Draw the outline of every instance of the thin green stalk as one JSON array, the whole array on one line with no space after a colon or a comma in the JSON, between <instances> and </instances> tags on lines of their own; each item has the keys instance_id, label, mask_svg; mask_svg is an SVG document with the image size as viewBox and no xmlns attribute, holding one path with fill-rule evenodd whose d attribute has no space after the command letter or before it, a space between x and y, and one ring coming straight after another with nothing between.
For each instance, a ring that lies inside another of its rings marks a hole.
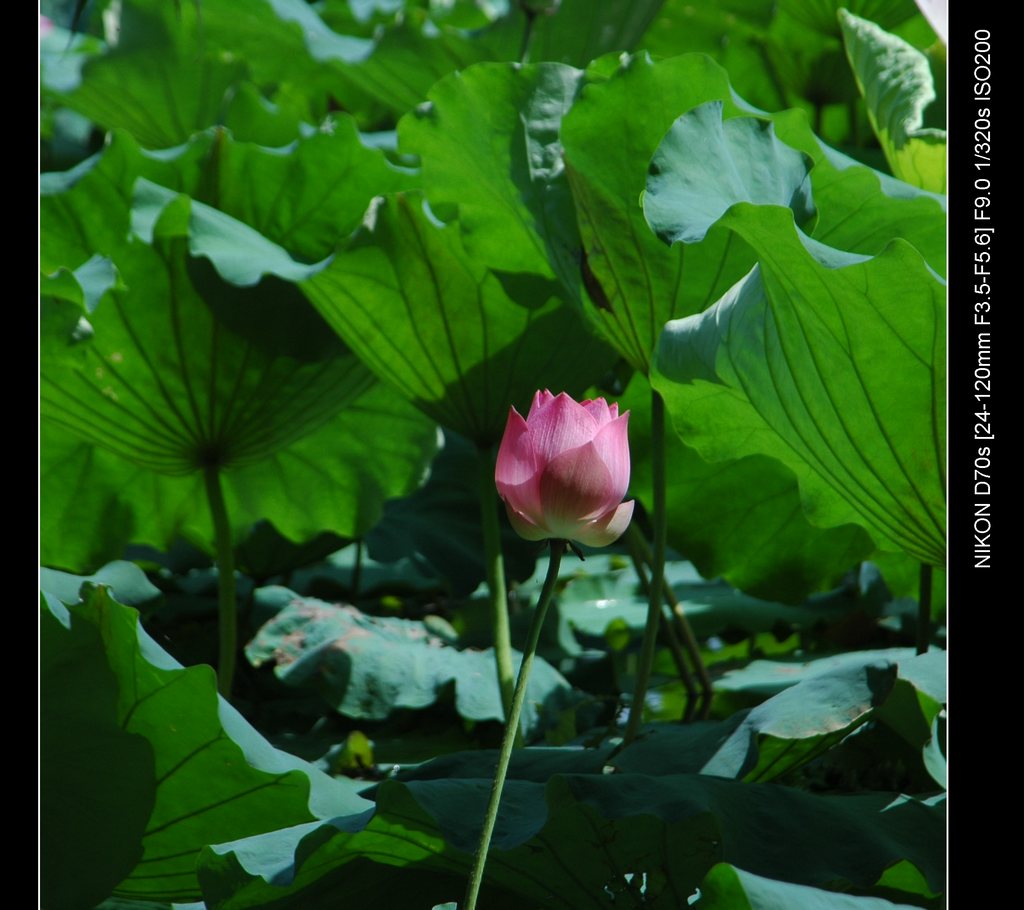
<instances>
[{"instance_id":1,"label":"thin green stalk","mask_svg":"<svg viewBox=\"0 0 1024 910\"><path fill-rule=\"evenodd\" d=\"M706 718L710 707L712 692L712 683L706 667L700 653L699 645L682 607L665 578L664 583L665 597L682 637L682 643L690 659L698 678L702 694L704 698L703 709L701 713L702 718Z\"/></svg>"},{"instance_id":2,"label":"thin green stalk","mask_svg":"<svg viewBox=\"0 0 1024 910\"><path fill-rule=\"evenodd\" d=\"M355 559L351 579L351 595L354 600L358 598L361 581L363 557L364 553L364 543L362 538L356 539Z\"/></svg>"},{"instance_id":3,"label":"thin green stalk","mask_svg":"<svg viewBox=\"0 0 1024 910\"><path fill-rule=\"evenodd\" d=\"M687 711L689 711L689 706L694 702L697 691L692 674L686 662L685 652L671 621L672 615L666 605L664 606L666 624L664 625L665 639L669 650L683 686L687 694Z\"/></svg>"},{"instance_id":4,"label":"thin green stalk","mask_svg":"<svg viewBox=\"0 0 1024 910\"><path fill-rule=\"evenodd\" d=\"M932 578L933 573L932 566L923 562L920 569L919 584L919 606L917 626L917 635L916 654L922 654L928 652L930 640L931 626Z\"/></svg>"},{"instance_id":5,"label":"thin green stalk","mask_svg":"<svg viewBox=\"0 0 1024 910\"><path fill-rule=\"evenodd\" d=\"M509 718L513 695L514 674L506 586L500 532L497 498L494 487L494 463L490 448L480 447L479 452L481 518L485 561L485 571L490 597L495 657L498 680L505 717Z\"/></svg>"},{"instance_id":6,"label":"thin green stalk","mask_svg":"<svg viewBox=\"0 0 1024 910\"><path fill-rule=\"evenodd\" d=\"M678 620L666 603L665 608L667 624L665 628L667 643L682 684L687 694L687 712L694 703L697 693L692 674L687 664L685 654L676 627ZM632 522L627 529L625 539L642 591L650 598L650 584L647 577L644 556L646 545L636 524Z\"/></svg>"},{"instance_id":7,"label":"thin green stalk","mask_svg":"<svg viewBox=\"0 0 1024 910\"><path fill-rule=\"evenodd\" d=\"M849 126L852 139L851 144L855 147L861 147L860 124L858 114L857 102L851 100L848 104L848 108Z\"/></svg>"},{"instance_id":8,"label":"thin green stalk","mask_svg":"<svg viewBox=\"0 0 1024 910\"><path fill-rule=\"evenodd\" d=\"M652 498L653 552L651 563L651 579L655 580L664 578L667 521L666 514L665 434L664 402L659 393L652 388L651 409L651 443L653 482ZM645 698L655 654L659 622L661 614L662 586L654 581L650 584L647 622L642 643L634 690L624 742L627 746L635 737L642 721Z\"/></svg>"},{"instance_id":9,"label":"thin green stalk","mask_svg":"<svg viewBox=\"0 0 1024 910\"><path fill-rule=\"evenodd\" d=\"M712 683L706 667L701 656L699 645L683 609L669 583L667 578L663 578L663 593L665 602L669 609L676 632L688 655L699 681L703 698L701 716L706 717L709 711L712 694ZM641 560L648 565L653 562L653 556L643 536L638 530L633 534L634 527L632 524L627 534L631 534L630 543L636 546Z\"/></svg>"},{"instance_id":10,"label":"thin green stalk","mask_svg":"<svg viewBox=\"0 0 1024 910\"><path fill-rule=\"evenodd\" d=\"M504 736L479 843L461 910L474 910L482 882L490 843L497 818L503 788L516 739L530 671L547 610L557 581L560 562L566 546L565 540L552 540L547 575L533 617L515 688L511 710L506 724Z\"/></svg>"},{"instance_id":11,"label":"thin green stalk","mask_svg":"<svg viewBox=\"0 0 1024 910\"><path fill-rule=\"evenodd\" d=\"M237 644L237 617L234 557L229 521L220 480L220 469L216 466L206 466L204 473L207 496L215 531L216 558L218 574L218 690L223 697L230 698L235 668Z\"/></svg>"},{"instance_id":12,"label":"thin green stalk","mask_svg":"<svg viewBox=\"0 0 1024 910\"><path fill-rule=\"evenodd\" d=\"M526 21L520 47L519 62L525 65L528 61L530 48L532 41L534 24L537 14L529 10L524 10Z\"/></svg>"},{"instance_id":13,"label":"thin green stalk","mask_svg":"<svg viewBox=\"0 0 1024 910\"><path fill-rule=\"evenodd\" d=\"M764 41L757 41L755 45L763 65L763 71L768 77L769 81L777 93L779 101L776 110L780 110L789 106L785 86L775 67Z\"/></svg>"}]
</instances>

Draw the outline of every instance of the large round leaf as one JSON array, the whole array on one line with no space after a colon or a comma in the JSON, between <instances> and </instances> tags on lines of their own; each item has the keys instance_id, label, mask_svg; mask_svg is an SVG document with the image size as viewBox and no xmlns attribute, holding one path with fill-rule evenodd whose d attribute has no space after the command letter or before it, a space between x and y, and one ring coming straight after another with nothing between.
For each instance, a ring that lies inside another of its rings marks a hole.
<instances>
[{"instance_id":1,"label":"large round leaf","mask_svg":"<svg viewBox=\"0 0 1024 910\"><path fill-rule=\"evenodd\" d=\"M814 591L829 587L874 548L870 539L858 524L825 529L812 525L803 512L796 476L776 459L754 454L732 461L710 463L675 433L666 435L667 528L669 544L689 558L706 578L725 578L731 585L757 597L797 603ZM631 491L651 509L650 390L642 377L634 377L619 405L629 409L632 465Z\"/></svg>"},{"instance_id":2,"label":"large round leaf","mask_svg":"<svg viewBox=\"0 0 1024 910\"><path fill-rule=\"evenodd\" d=\"M267 517L287 536L298 540L328 529L349 537L367 531L378 516L383 501L416 486L437 444L434 428L405 403L375 392L373 376L337 339L295 287L268 273L306 274L310 269L249 225L138 175L146 173L178 189L212 184L203 175L224 171L220 185L229 200L244 200L246 185L256 193L268 151L200 139L177 155L147 158L123 135L99 157L43 186L44 269L85 264L44 285L43 330L43 512L45 560L68 568L87 569L117 554L128 539L163 546L183 532L207 546L212 537L199 474L210 465L227 474L226 500L237 528ZM349 197L321 197L320 205L282 211L266 222L306 254L334 241L332 231L356 221L368 191L365 179ZM329 143L310 140L289 151L296 174L337 152L359 160L349 175L382 165L375 153L355 154L355 136ZM266 216L266 199L237 207L258 222ZM109 257L103 271L91 250L104 250ZM230 151L240 170L218 156Z\"/></svg>"},{"instance_id":3,"label":"large round leaf","mask_svg":"<svg viewBox=\"0 0 1024 910\"><path fill-rule=\"evenodd\" d=\"M261 460L323 424L368 387L373 379L355 358L340 348L310 352L309 335L319 343L326 333L319 331L302 298L287 285L269 278L253 291L242 292L219 280L209 264L189 258L184 240L176 239L152 247L137 241L116 254L121 283L88 316L88 325L70 336L47 333L43 338L42 405L45 418L134 462L161 473L182 474L212 466L224 469ZM230 319L239 324L246 310L256 323L252 332L237 335L224 324ZM267 334L276 330L281 345L275 350L266 343Z\"/></svg>"},{"instance_id":4,"label":"large round leaf","mask_svg":"<svg viewBox=\"0 0 1024 910\"><path fill-rule=\"evenodd\" d=\"M569 910L599 906L613 893L616 906L674 909L684 905L712 865L722 860L787 881L820 886L846 883L870 889L889 865L908 859L936 886L944 878L944 820L941 808L889 794L825 797L774 785L738 783L702 775L557 774L545 782L508 780L482 891L487 906L505 910L526 905ZM383 783L377 791L374 814L209 848L199 863L206 904L213 910L266 906L315 910L335 899L340 887L351 901L374 900L398 907L457 899L465 884L489 789L490 780L462 778Z\"/></svg>"},{"instance_id":5,"label":"large round leaf","mask_svg":"<svg viewBox=\"0 0 1024 910\"><path fill-rule=\"evenodd\" d=\"M705 110L681 116L665 139L644 198L645 211L655 230L669 241L686 240L714 227L731 229L756 251L760 264L706 313L668 324L659 346L655 386L663 393L680 432L708 461L758 454L775 456L796 473L809 519L823 528L854 521L865 527L883 549L903 549L921 560L941 564L944 551L944 284L911 245L896 239L874 258L846 253L807 238L794 224L792 212L773 204L752 204L725 183L705 187L712 198L692 209L681 202L701 192L691 175L701 171L700 142L721 136L720 123ZM744 141L727 141L725 165L745 173L752 150Z\"/></svg>"},{"instance_id":6,"label":"large round leaf","mask_svg":"<svg viewBox=\"0 0 1024 910\"><path fill-rule=\"evenodd\" d=\"M357 812L366 804L349 785L335 781L298 759L274 749L217 694L214 673L209 667L183 668L158 647L138 625L138 613L115 602L104 587L87 590L82 604L67 606L47 595L42 606L43 652L43 769L51 786L43 808L46 883L73 897L64 906L89 906L112 891L121 896L160 900L190 900L199 897L194 860L205 844L234 839L337 814ZM74 864L93 860L103 864L76 877ZM96 895L94 883L105 875L106 891ZM58 870L51 865L63 855L72 864ZM80 738L77 746L67 741L70 734ZM57 772L63 767L68 773L62 782ZM53 848L51 842L76 847Z\"/></svg>"},{"instance_id":7,"label":"large round leaf","mask_svg":"<svg viewBox=\"0 0 1024 910\"><path fill-rule=\"evenodd\" d=\"M706 314L669 324L659 347L656 382L681 433L709 461L762 453L776 457L796 473L810 521L825 527L851 522L860 523L883 549L899 548L922 560L939 565L944 561L944 286L913 249L897 241L877 258L834 269L813 258L799 238L788 214L780 209L740 207L727 217L758 249L763 263Z\"/></svg>"},{"instance_id":8,"label":"large round leaf","mask_svg":"<svg viewBox=\"0 0 1024 910\"><path fill-rule=\"evenodd\" d=\"M418 196L400 194L384 198L373 210L369 228L323 270L302 282L303 290L342 338L381 379L390 384L432 418L479 444L488 446L501 438L511 403L524 413L536 389L546 387L579 394L610 365L610 352L586 331L577 312L550 295L550 284L518 275L501 278L465 252L458 223L440 227Z\"/></svg>"}]
</instances>

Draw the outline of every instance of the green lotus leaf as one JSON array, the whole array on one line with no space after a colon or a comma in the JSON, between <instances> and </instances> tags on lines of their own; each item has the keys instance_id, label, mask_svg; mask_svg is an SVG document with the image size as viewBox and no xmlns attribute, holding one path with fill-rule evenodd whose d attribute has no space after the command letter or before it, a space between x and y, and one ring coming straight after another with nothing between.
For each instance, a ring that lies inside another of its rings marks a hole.
<instances>
[{"instance_id":1,"label":"green lotus leaf","mask_svg":"<svg viewBox=\"0 0 1024 910\"><path fill-rule=\"evenodd\" d=\"M625 58L609 78L590 80L564 120L560 136L565 148L566 170L573 195L584 252L581 276L594 306L585 307L589 322L640 372L647 374L659 333L667 320L703 310L751 267L754 256L740 239L716 232L700 243L668 248L651 235L637 202L644 190L647 164L676 116L712 100L722 101L730 117L753 110L733 94L727 73L705 56L693 54L654 63L645 53Z\"/></svg>"},{"instance_id":2,"label":"green lotus leaf","mask_svg":"<svg viewBox=\"0 0 1024 910\"><path fill-rule=\"evenodd\" d=\"M575 216L565 180L558 126L575 99L583 72L560 64L544 63L523 67L510 64L483 64L449 75L429 90L429 103L404 117L399 125L400 147L421 157L425 195L433 206L456 209L466 252L493 269L515 273L530 273L562 281L570 297L578 294L579 276Z\"/></svg>"},{"instance_id":3,"label":"green lotus leaf","mask_svg":"<svg viewBox=\"0 0 1024 910\"><path fill-rule=\"evenodd\" d=\"M208 667L181 668L140 627L136 611L118 604L103 586L85 588L82 603L66 606L49 594L42 605L42 762L45 798L43 803L44 889L64 906L89 906L111 893L124 898L179 901L199 898L195 867L196 854L206 845L336 815L357 812L366 804L348 783L335 781L295 757L274 749L217 693L214 672Z\"/></svg>"},{"instance_id":4,"label":"green lotus leaf","mask_svg":"<svg viewBox=\"0 0 1024 910\"><path fill-rule=\"evenodd\" d=\"M612 362L607 349L587 332L576 311L551 296L550 285L530 278L498 276L464 250L458 224L439 225L419 196L402 194L383 198L374 208L369 227L322 270L302 283L303 290L334 329L372 371L436 421L485 447L501 439L511 403L525 414L537 388L563 389L576 396Z\"/></svg>"},{"instance_id":5,"label":"green lotus leaf","mask_svg":"<svg viewBox=\"0 0 1024 910\"><path fill-rule=\"evenodd\" d=\"M670 323L660 340L654 385L664 395L679 432L709 462L763 453L779 459L796 474L805 511L812 522L825 528L852 522L862 524L882 549L901 549L924 561L941 564L944 550L944 283L906 240L894 239L872 258L839 250L808 237L795 225L792 211L777 204L740 202L730 185L710 184L707 212L722 212L714 226L736 232L756 253L760 264L705 313ZM720 135L715 119L693 111L678 119L663 144L672 150L672 167L659 166L649 179L643 205L654 229L669 240L695 235L707 229L708 215L667 203L681 192L699 192L686 175L692 165L701 168L698 139ZM731 145L737 167L750 156L741 143Z\"/></svg>"},{"instance_id":6,"label":"green lotus leaf","mask_svg":"<svg viewBox=\"0 0 1024 910\"><path fill-rule=\"evenodd\" d=\"M383 500L417 485L437 445L435 429L406 404L375 393L373 376L339 341L294 286L266 272L307 273L309 268L249 225L178 192L197 183L213 149L233 150L204 136L177 155L155 159L144 155L123 135L99 157L46 182L43 195L44 269L74 268L79 290L47 280L42 314L44 461L43 507L47 561L65 568L86 569L117 555L127 538L164 547L177 533L187 533L207 547L212 537L202 498L202 474L213 466L228 478L227 498L237 530L269 517L284 535L301 540L327 529L350 537L368 529L379 515ZM345 217L353 225L365 201L365 183L352 196L278 216L272 226L306 252L325 243L325 234L301 232L313 210L320 220ZM336 147L351 150L356 138L301 143L293 152L298 171ZM236 147L236 162L248 161L249 187L260 185L259 162L270 152ZM244 197L241 175L222 159L226 198ZM97 538L88 539L63 523L72 513L86 519L78 528L99 525ZM104 251L109 266L85 255L91 248ZM251 203L245 212L258 222L262 204ZM245 289L222 279L218 271L239 282L259 282ZM362 149L367 161L382 167L378 154ZM142 172L166 181L173 189L141 176ZM358 458L368 448L378 457ZM146 477L137 468L167 477Z\"/></svg>"},{"instance_id":7,"label":"green lotus leaf","mask_svg":"<svg viewBox=\"0 0 1024 910\"><path fill-rule=\"evenodd\" d=\"M738 783L702 775L557 774L545 782L508 780L481 895L487 906L503 910L528 904L570 910L594 906L595 895L613 894L626 906L679 907L716 862L725 861L795 883L819 887L845 882L864 889L873 886L884 869L905 858L937 885L944 875L944 821L942 809L908 798L894 800L890 794L825 797L775 785ZM462 893L487 798L490 780L460 778L383 783L377 790L374 813L209 848L199 862L206 904L213 910L264 906L317 908L327 905L342 884L351 901L376 900L395 906L453 901Z\"/></svg>"}]
</instances>

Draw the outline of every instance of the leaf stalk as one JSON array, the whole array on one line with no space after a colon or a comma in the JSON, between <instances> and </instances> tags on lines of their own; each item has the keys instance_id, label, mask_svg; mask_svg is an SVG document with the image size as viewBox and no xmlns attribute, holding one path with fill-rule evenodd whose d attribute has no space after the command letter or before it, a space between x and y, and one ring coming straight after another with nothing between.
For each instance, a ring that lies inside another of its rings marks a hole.
<instances>
[{"instance_id":1,"label":"leaf stalk","mask_svg":"<svg viewBox=\"0 0 1024 910\"><path fill-rule=\"evenodd\" d=\"M623 744L628 745L635 737L642 722L644 704L655 654L662 600L663 585L658 583L664 576L667 525L666 506L665 440L665 425L664 402L660 394L652 388L651 411L651 442L653 482L652 497L653 551L651 563L651 582L649 589L647 622L642 643L633 696Z\"/></svg>"},{"instance_id":2,"label":"leaf stalk","mask_svg":"<svg viewBox=\"0 0 1024 910\"><path fill-rule=\"evenodd\" d=\"M218 691L225 698L230 698L235 668L237 644L237 616L234 554L229 520L222 488L219 466L209 464L204 470L205 486L215 532L216 562L218 570Z\"/></svg>"},{"instance_id":3,"label":"leaf stalk","mask_svg":"<svg viewBox=\"0 0 1024 910\"><path fill-rule=\"evenodd\" d=\"M933 570L931 565L927 563L922 563L920 568L919 583L919 604L917 626L916 654L925 654L929 648L931 629L931 609L933 578Z\"/></svg>"}]
</instances>

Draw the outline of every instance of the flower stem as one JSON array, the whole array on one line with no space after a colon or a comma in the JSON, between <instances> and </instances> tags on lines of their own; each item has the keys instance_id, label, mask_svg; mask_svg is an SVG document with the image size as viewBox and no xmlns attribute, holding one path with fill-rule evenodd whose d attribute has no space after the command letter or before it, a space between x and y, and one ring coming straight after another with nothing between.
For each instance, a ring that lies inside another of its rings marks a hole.
<instances>
[{"instance_id":1,"label":"flower stem","mask_svg":"<svg viewBox=\"0 0 1024 910\"><path fill-rule=\"evenodd\" d=\"M552 540L550 558L546 577L532 620L527 643L522 659L492 787L480 839L461 910L474 910L482 882L487 856L497 817L503 788L517 734L530 671L546 614L557 581L560 563L567 543L563 540Z\"/></svg>"},{"instance_id":2,"label":"flower stem","mask_svg":"<svg viewBox=\"0 0 1024 910\"><path fill-rule=\"evenodd\" d=\"M651 583L649 587L648 615L641 650L624 743L629 744L635 737L642 721L645 698L655 654L662 599L664 574L667 524L666 509L665 438L664 399L652 388L651 409L651 443L653 484L652 497L653 551L651 563Z\"/></svg>"},{"instance_id":3,"label":"flower stem","mask_svg":"<svg viewBox=\"0 0 1024 910\"><path fill-rule=\"evenodd\" d=\"M932 565L923 562L920 567L919 586L919 606L917 626L916 654L923 654L928 651L930 638L931 625Z\"/></svg>"},{"instance_id":4,"label":"flower stem","mask_svg":"<svg viewBox=\"0 0 1024 910\"><path fill-rule=\"evenodd\" d=\"M481 519L484 549L486 578L490 595L494 648L497 674L505 718L509 717L513 698L514 676L505 576L501 544L497 500L494 488L494 464L491 449L480 446L478 450L478 460L480 471L480 489Z\"/></svg>"},{"instance_id":5,"label":"flower stem","mask_svg":"<svg viewBox=\"0 0 1024 910\"><path fill-rule=\"evenodd\" d=\"M229 521L221 485L219 467L211 465L206 467L204 473L207 497L215 530L216 559L218 571L218 690L223 697L230 698L235 666L237 639L236 590L234 572L234 556Z\"/></svg>"}]
</instances>

